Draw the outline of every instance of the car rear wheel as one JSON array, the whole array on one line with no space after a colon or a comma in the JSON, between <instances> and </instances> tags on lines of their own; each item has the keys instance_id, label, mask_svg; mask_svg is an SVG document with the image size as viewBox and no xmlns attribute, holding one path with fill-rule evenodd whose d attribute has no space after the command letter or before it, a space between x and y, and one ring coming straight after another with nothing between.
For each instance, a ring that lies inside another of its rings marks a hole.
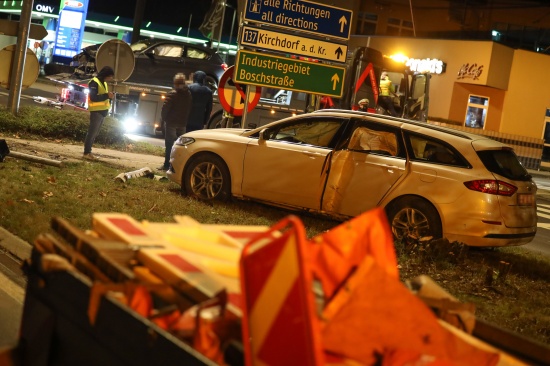
<instances>
[{"instance_id":1,"label":"car rear wheel","mask_svg":"<svg viewBox=\"0 0 550 366\"><path fill-rule=\"evenodd\" d=\"M387 211L388 218L391 228L393 234L396 239L407 242L412 242L417 241L423 238L427 238L438 239L442 237L442 227L440 218L436 209L429 202L417 197L408 197L402 199L391 205Z\"/></svg>"},{"instance_id":2,"label":"car rear wheel","mask_svg":"<svg viewBox=\"0 0 550 366\"><path fill-rule=\"evenodd\" d=\"M229 171L224 161L217 156L208 154L199 156L193 160L184 172L183 180L187 194L194 197L204 200L225 200L229 199L231 194L230 189L230 176Z\"/></svg>"}]
</instances>

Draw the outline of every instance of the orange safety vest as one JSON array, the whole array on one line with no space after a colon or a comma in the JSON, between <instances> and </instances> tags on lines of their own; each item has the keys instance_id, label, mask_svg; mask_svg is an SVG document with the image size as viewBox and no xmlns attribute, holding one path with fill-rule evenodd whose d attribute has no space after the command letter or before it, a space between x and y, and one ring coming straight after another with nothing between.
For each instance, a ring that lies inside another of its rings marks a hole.
<instances>
[{"instance_id":1,"label":"orange safety vest","mask_svg":"<svg viewBox=\"0 0 550 366\"><path fill-rule=\"evenodd\" d=\"M110 108L110 99L105 99L107 100L97 102L93 102L88 95L88 110L91 111L96 111L109 110ZM108 92L108 88L107 83L105 83L101 82L98 78L95 77L91 80L94 81L98 84L98 95L107 94Z\"/></svg>"}]
</instances>

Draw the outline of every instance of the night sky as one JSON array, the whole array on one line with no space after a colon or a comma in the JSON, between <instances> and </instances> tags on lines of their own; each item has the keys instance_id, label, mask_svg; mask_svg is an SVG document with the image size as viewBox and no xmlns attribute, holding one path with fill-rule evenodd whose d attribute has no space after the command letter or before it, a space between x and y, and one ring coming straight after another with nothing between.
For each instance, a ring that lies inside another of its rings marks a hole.
<instances>
[{"instance_id":1,"label":"night sky","mask_svg":"<svg viewBox=\"0 0 550 366\"><path fill-rule=\"evenodd\" d=\"M144 21L150 21L161 24L187 27L191 16L191 28L198 28L202 23L205 15L212 3L210 0L175 0L170 1L162 0L145 0L146 2ZM106 0L89 0L88 12L92 12L115 15L128 18L133 19L135 11L136 1ZM60 0L35 0L34 3L59 6ZM228 5L236 7L238 0L227 0ZM225 16L232 17L232 9L228 9Z\"/></svg>"}]
</instances>

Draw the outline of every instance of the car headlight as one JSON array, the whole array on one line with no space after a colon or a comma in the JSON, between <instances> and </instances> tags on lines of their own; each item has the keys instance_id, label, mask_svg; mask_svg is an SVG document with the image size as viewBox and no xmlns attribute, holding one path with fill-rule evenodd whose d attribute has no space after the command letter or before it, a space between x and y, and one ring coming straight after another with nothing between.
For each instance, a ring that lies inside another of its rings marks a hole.
<instances>
[{"instance_id":1,"label":"car headlight","mask_svg":"<svg viewBox=\"0 0 550 366\"><path fill-rule=\"evenodd\" d=\"M195 142L195 141L193 138L184 136L182 135L175 141L175 145L184 146L190 145L191 144Z\"/></svg>"},{"instance_id":2,"label":"car headlight","mask_svg":"<svg viewBox=\"0 0 550 366\"><path fill-rule=\"evenodd\" d=\"M139 125L139 124L134 118L130 117L127 117L123 122L124 129L126 133L128 133L136 131Z\"/></svg>"}]
</instances>

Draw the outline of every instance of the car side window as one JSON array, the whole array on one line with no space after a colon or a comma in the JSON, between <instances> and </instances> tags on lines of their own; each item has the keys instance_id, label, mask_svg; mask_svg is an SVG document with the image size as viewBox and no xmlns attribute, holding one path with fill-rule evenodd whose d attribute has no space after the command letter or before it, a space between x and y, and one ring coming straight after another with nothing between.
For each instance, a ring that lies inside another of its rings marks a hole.
<instances>
[{"instance_id":1,"label":"car side window","mask_svg":"<svg viewBox=\"0 0 550 366\"><path fill-rule=\"evenodd\" d=\"M398 156L398 145L396 133L391 131L383 131L371 129L367 127L361 126L354 130L351 137L348 148L349 150L360 151L385 155Z\"/></svg>"},{"instance_id":2,"label":"car side window","mask_svg":"<svg viewBox=\"0 0 550 366\"><path fill-rule=\"evenodd\" d=\"M412 148L411 160L430 162L440 164L464 166L465 162L464 158L450 146L444 142L421 135L409 135L409 141Z\"/></svg>"},{"instance_id":3,"label":"car side window","mask_svg":"<svg viewBox=\"0 0 550 366\"><path fill-rule=\"evenodd\" d=\"M177 58L182 56L183 48L182 46L176 45L165 44L157 46L156 46L154 50L154 54L157 56L168 57L172 57Z\"/></svg>"},{"instance_id":4,"label":"car side window","mask_svg":"<svg viewBox=\"0 0 550 366\"><path fill-rule=\"evenodd\" d=\"M204 59L208 58L208 53L205 52L205 51L195 48L191 47L187 47L187 57L195 59Z\"/></svg>"},{"instance_id":5,"label":"car side window","mask_svg":"<svg viewBox=\"0 0 550 366\"><path fill-rule=\"evenodd\" d=\"M273 130L269 131L269 140L280 141L324 147L329 147L331 142L336 134L342 123L338 121L322 121L316 120L314 121L306 121L285 125Z\"/></svg>"}]
</instances>

